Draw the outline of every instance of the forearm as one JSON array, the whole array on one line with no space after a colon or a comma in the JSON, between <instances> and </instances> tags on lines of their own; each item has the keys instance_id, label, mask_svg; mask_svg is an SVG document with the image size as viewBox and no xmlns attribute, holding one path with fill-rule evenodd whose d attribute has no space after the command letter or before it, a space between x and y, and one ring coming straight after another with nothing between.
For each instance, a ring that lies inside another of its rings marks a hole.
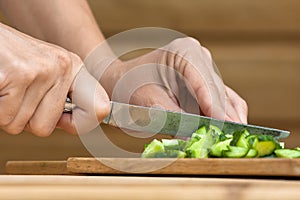
<instances>
[{"instance_id":1,"label":"forearm","mask_svg":"<svg viewBox=\"0 0 300 200\"><path fill-rule=\"evenodd\" d=\"M49 1L33 0L0 0L0 7L4 14L13 26L26 33L35 37L63 47L79 55L83 59L99 44L105 39L99 29L87 2L84 0L53 0Z\"/></svg>"}]
</instances>

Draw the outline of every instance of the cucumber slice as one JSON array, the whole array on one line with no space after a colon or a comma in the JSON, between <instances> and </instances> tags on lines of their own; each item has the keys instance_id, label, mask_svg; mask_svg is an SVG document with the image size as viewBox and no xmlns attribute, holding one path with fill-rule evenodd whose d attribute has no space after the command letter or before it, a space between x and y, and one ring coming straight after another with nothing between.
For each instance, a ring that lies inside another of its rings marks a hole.
<instances>
[{"instance_id":1,"label":"cucumber slice","mask_svg":"<svg viewBox=\"0 0 300 200\"><path fill-rule=\"evenodd\" d=\"M258 142L258 140L257 135L250 135L246 137L248 143L251 149L252 147L253 149L253 145Z\"/></svg>"},{"instance_id":2,"label":"cucumber slice","mask_svg":"<svg viewBox=\"0 0 300 200\"><path fill-rule=\"evenodd\" d=\"M230 145L233 146L237 146L245 148L250 148L250 146L247 139L246 138L249 134L247 130L242 131L244 132L238 132L234 133L233 138L233 139Z\"/></svg>"},{"instance_id":3,"label":"cucumber slice","mask_svg":"<svg viewBox=\"0 0 300 200\"><path fill-rule=\"evenodd\" d=\"M168 150L172 150L185 151L186 146L188 142L184 140L178 139L162 139L162 144L163 144L166 151Z\"/></svg>"},{"instance_id":4,"label":"cucumber slice","mask_svg":"<svg viewBox=\"0 0 300 200\"><path fill-rule=\"evenodd\" d=\"M142 158L152 158L156 155L155 154L159 153L163 153L165 151L164 146L161 142L155 139L146 147L146 148L142 154Z\"/></svg>"},{"instance_id":5,"label":"cucumber slice","mask_svg":"<svg viewBox=\"0 0 300 200\"><path fill-rule=\"evenodd\" d=\"M275 153L277 157L284 158L300 158L300 151L291 149L279 149L275 150Z\"/></svg>"},{"instance_id":6,"label":"cucumber slice","mask_svg":"<svg viewBox=\"0 0 300 200\"><path fill-rule=\"evenodd\" d=\"M203 126L199 128L195 133L199 135L204 135L208 132L207 131L205 126Z\"/></svg>"},{"instance_id":7,"label":"cucumber slice","mask_svg":"<svg viewBox=\"0 0 300 200\"><path fill-rule=\"evenodd\" d=\"M177 139L162 139L162 143L165 147L170 146L178 146L179 144Z\"/></svg>"},{"instance_id":8,"label":"cucumber slice","mask_svg":"<svg viewBox=\"0 0 300 200\"><path fill-rule=\"evenodd\" d=\"M207 158L208 156L208 149L206 148L204 148L204 139L199 140L201 141L196 142L191 146L188 148L186 152L187 152L188 157L193 158Z\"/></svg>"},{"instance_id":9,"label":"cucumber slice","mask_svg":"<svg viewBox=\"0 0 300 200\"><path fill-rule=\"evenodd\" d=\"M277 145L276 144L274 141L261 141L255 140L254 144L253 145L253 149L257 150L258 152L258 157L261 157L269 155L273 153L276 148Z\"/></svg>"},{"instance_id":10,"label":"cucumber slice","mask_svg":"<svg viewBox=\"0 0 300 200\"><path fill-rule=\"evenodd\" d=\"M231 134L225 134L225 136L229 139L233 138L233 135Z\"/></svg>"},{"instance_id":11,"label":"cucumber slice","mask_svg":"<svg viewBox=\"0 0 300 200\"><path fill-rule=\"evenodd\" d=\"M258 151L254 149L249 149L249 150L246 156L244 157L249 158L254 158L258 156Z\"/></svg>"},{"instance_id":12,"label":"cucumber slice","mask_svg":"<svg viewBox=\"0 0 300 200\"><path fill-rule=\"evenodd\" d=\"M158 152L154 154L153 158L184 158L186 156L185 152L173 150L168 150L164 152Z\"/></svg>"},{"instance_id":13,"label":"cucumber slice","mask_svg":"<svg viewBox=\"0 0 300 200\"><path fill-rule=\"evenodd\" d=\"M212 125L211 126L210 124L209 129L214 131L215 133L216 134L220 136L220 135L224 134L220 128L216 126Z\"/></svg>"},{"instance_id":14,"label":"cucumber slice","mask_svg":"<svg viewBox=\"0 0 300 200\"><path fill-rule=\"evenodd\" d=\"M298 147L296 148L295 149L295 150L300 151L300 148Z\"/></svg>"},{"instance_id":15,"label":"cucumber slice","mask_svg":"<svg viewBox=\"0 0 300 200\"><path fill-rule=\"evenodd\" d=\"M215 144L218 138L212 130L210 129L204 137L197 142L193 143L190 147L187 148L187 156L193 158L207 158L208 156L209 150L212 145Z\"/></svg>"},{"instance_id":16,"label":"cucumber slice","mask_svg":"<svg viewBox=\"0 0 300 200\"><path fill-rule=\"evenodd\" d=\"M193 133L190 139L187 143L186 148L188 148L194 144L196 142L197 142L203 137L207 134L206 128L207 127L203 126L202 127L198 129L195 133Z\"/></svg>"},{"instance_id":17,"label":"cucumber slice","mask_svg":"<svg viewBox=\"0 0 300 200\"><path fill-rule=\"evenodd\" d=\"M241 147L232 146L228 146L228 150L227 151L223 151L223 157L230 158L242 158L246 156L249 150L249 149Z\"/></svg>"},{"instance_id":18,"label":"cucumber slice","mask_svg":"<svg viewBox=\"0 0 300 200\"><path fill-rule=\"evenodd\" d=\"M212 146L210 150L210 155L216 157L222 157L222 152L228 150L229 150L228 147L230 145L231 139L230 139L220 142L217 143Z\"/></svg>"}]
</instances>

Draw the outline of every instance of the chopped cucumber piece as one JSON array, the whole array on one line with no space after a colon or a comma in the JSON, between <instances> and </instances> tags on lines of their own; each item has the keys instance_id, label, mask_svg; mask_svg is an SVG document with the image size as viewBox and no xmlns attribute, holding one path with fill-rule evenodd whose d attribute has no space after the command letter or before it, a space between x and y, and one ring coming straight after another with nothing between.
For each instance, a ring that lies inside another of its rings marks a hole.
<instances>
[{"instance_id":1,"label":"chopped cucumber piece","mask_svg":"<svg viewBox=\"0 0 300 200\"><path fill-rule=\"evenodd\" d=\"M222 157L223 150L224 151L228 150L228 148L229 144L230 146L231 139L227 139L227 140L220 142L217 143L212 146L210 150L210 155L216 157Z\"/></svg>"},{"instance_id":2,"label":"chopped cucumber piece","mask_svg":"<svg viewBox=\"0 0 300 200\"><path fill-rule=\"evenodd\" d=\"M162 139L162 143L165 147L168 146L174 146L179 145L178 140L174 139Z\"/></svg>"},{"instance_id":3,"label":"chopped cucumber piece","mask_svg":"<svg viewBox=\"0 0 300 200\"><path fill-rule=\"evenodd\" d=\"M247 139L246 138L249 134L247 130L244 130L244 131L240 133L241 132L238 132L234 133L232 142L231 143L232 146L237 146L245 148L250 148L250 146Z\"/></svg>"},{"instance_id":4,"label":"chopped cucumber piece","mask_svg":"<svg viewBox=\"0 0 300 200\"><path fill-rule=\"evenodd\" d=\"M204 137L197 142L193 143L190 147L187 148L187 155L190 156L192 157L190 158L206 158L208 157L209 149L213 144L215 144L218 138L211 129L210 129Z\"/></svg>"},{"instance_id":5,"label":"chopped cucumber piece","mask_svg":"<svg viewBox=\"0 0 300 200\"><path fill-rule=\"evenodd\" d=\"M239 158L254 158L258 157L271 158L279 157L286 158L300 158L300 148L290 149L284 149L284 143L279 143L273 136L269 135L258 134L252 135L246 130L232 134L225 134L221 129L216 126L210 125L208 130L205 126L200 128L194 133L188 141L177 139L162 139L162 142L155 139L149 144L145 145L145 149L141 156L144 158L199 158L216 157Z\"/></svg>"},{"instance_id":6,"label":"chopped cucumber piece","mask_svg":"<svg viewBox=\"0 0 300 200\"><path fill-rule=\"evenodd\" d=\"M198 129L195 133L199 135L204 135L208 132L207 131L205 126L202 126L202 127Z\"/></svg>"},{"instance_id":7,"label":"chopped cucumber piece","mask_svg":"<svg viewBox=\"0 0 300 200\"><path fill-rule=\"evenodd\" d=\"M258 156L261 157L269 155L273 153L276 148L276 143L273 141L259 141L257 139L253 145L253 149L257 150L258 152Z\"/></svg>"},{"instance_id":8,"label":"chopped cucumber piece","mask_svg":"<svg viewBox=\"0 0 300 200\"><path fill-rule=\"evenodd\" d=\"M241 147L233 146L228 146L228 150L227 151L223 151L223 156L229 158L242 158L246 156L249 150L249 149Z\"/></svg>"},{"instance_id":9,"label":"chopped cucumber piece","mask_svg":"<svg viewBox=\"0 0 300 200\"><path fill-rule=\"evenodd\" d=\"M257 135L248 135L250 136L246 137L248 143L250 147L251 149L255 143L259 141L258 140Z\"/></svg>"},{"instance_id":10,"label":"chopped cucumber piece","mask_svg":"<svg viewBox=\"0 0 300 200\"><path fill-rule=\"evenodd\" d=\"M258 151L254 149L249 149L249 150L246 156L244 157L249 158L254 158L258 156Z\"/></svg>"},{"instance_id":11,"label":"chopped cucumber piece","mask_svg":"<svg viewBox=\"0 0 300 200\"><path fill-rule=\"evenodd\" d=\"M156 153L163 153L165 150L163 144L159 141L155 139L147 146L142 155L142 158L152 158L154 157Z\"/></svg>"},{"instance_id":12,"label":"chopped cucumber piece","mask_svg":"<svg viewBox=\"0 0 300 200\"><path fill-rule=\"evenodd\" d=\"M162 144L163 144L166 151L168 150L172 150L185 151L186 146L188 142L180 139L162 139Z\"/></svg>"},{"instance_id":13,"label":"chopped cucumber piece","mask_svg":"<svg viewBox=\"0 0 300 200\"><path fill-rule=\"evenodd\" d=\"M172 150L168 150L164 152L158 152L154 154L153 158L184 158L186 155L186 153L181 151Z\"/></svg>"},{"instance_id":14,"label":"chopped cucumber piece","mask_svg":"<svg viewBox=\"0 0 300 200\"><path fill-rule=\"evenodd\" d=\"M284 158L300 158L300 151L291 149L279 149L275 150L275 153L277 157Z\"/></svg>"},{"instance_id":15,"label":"chopped cucumber piece","mask_svg":"<svg viewBox=\"0 0 300 200\"><path fill-rule=\"evenodd\" d=\"M228 139L233 138L233 135L231 134L225 134L225 135Z\"/></svg>"},{"instance_id":16,"label":"chopped cucumber piece","mask_svg":"<svg viewBox=\"0 0 300 200\"><path fill-rule=\"evenodd\" d=\"M285 145L285 143L283 142L279 142L280 148L284 149Z\"/></svg>"},{"instance_id":17,"label":"chopped cucumber piece","mask_svg":"<svg viewBox=\"0 0 300 200\"><path fill-rule=\"evenodd\" d=\"M295 149L295 150L300 151L300 148L298 147L296 148Z\"/></svg>"},{"instance_id":18,"label":"chopped cucumber piece","mask_svg":"<svg viewBox=\"0 0 300 200\"><path fill-rule=\"evenodd\" d=\"M187 149L187 155L191 158L207 158L208 156L208 149L204 146L206 146L205 144L205 140L203 139L199 140L201 141L196 142L191 146Z\"/></svg>"},{"instance_id":19,"label":"chopped cucumber piece","mask_svg":"<svg viewBox=\"0 0 300 200\"><path fill-rule=\"evenodd\" d=\"M209 129L214 131L215 133L216 134L220 136L220 135L224 134L220 128L214 125L210 125L209 128Z\"/></svg>"}]
</instances>

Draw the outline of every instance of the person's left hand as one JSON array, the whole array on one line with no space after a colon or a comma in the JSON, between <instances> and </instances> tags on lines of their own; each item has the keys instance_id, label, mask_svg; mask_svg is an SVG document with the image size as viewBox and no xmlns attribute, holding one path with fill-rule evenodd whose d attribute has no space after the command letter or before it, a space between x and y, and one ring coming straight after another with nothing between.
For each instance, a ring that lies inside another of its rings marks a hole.
<instances>
[{"instance_id":1,"label":"person's left hand","mask_svg":"<svg viewBox=\"0 0 300 200\"><path fill-rule=\"evenodd\" d=\"M150 107L159 107L168 110L181 111L199 114L223 120L247 123L247 117L248 111L246 102L230 88L225 85L214 67L210 52L205 48L200 45L198 41L192 38L184 38L175 40L166 46L149 53L136 59L124 62L116 61L111 65L101 78L101 83L109 94L112 100L121 102Z\"/></svg>"}]
</instances>

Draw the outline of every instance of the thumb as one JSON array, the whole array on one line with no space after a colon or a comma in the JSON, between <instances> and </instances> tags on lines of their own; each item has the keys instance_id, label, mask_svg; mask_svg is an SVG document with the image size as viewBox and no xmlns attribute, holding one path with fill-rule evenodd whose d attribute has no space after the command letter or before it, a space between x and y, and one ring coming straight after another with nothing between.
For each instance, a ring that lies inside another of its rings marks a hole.
<instances>
[{"instance_id":1,"label":"thumb","mask_svg":"<svg viewBox=\"0 0 300 200\"><path fill-rule=\"evenodd\" d=\"M72 100L72 103L76 105L76 108L72 112L72 114L68 113L64 113L61 117L57 125L57 127L62 129L72 134L82 134L90 131L97 127L102 120L109 114L110 110L110 103L109 98L103 87L102 87L94 77L89 74L84 66L77 75L70 89L69 94Z\"/></svg>"}]
</instances>

